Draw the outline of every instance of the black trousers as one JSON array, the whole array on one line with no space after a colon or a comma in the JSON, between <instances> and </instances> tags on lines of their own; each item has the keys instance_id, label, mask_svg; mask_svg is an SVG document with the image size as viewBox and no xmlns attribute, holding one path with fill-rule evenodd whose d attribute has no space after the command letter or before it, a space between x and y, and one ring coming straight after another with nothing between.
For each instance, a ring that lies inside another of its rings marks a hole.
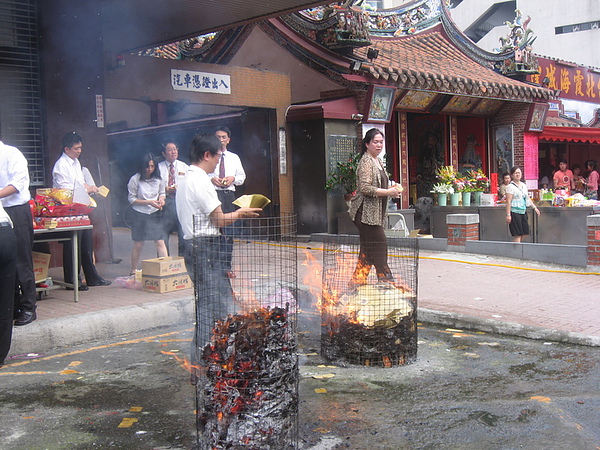
<instances>
[{"instance_id":1,"label":"black trousers","mask_svg":"<svg viewBox=\"0 0 600 450\"><path fill-rule=\"evenodd\" d=\"M0 365L3 363L10 349L12 337L13 321L14 320L13 311L15 292L16 259L17 255L17 240L13 229L9 227L1 227L0 230Z\"/></svg>"},{"instance_id":2,"label":"black trousers","mask_svg":"<svg viewBox=\"0 0 600 450\"><path fill-rule=\"evenodd\" d=\"M362 206L356 214L354 222L359 231L359 240L360 244L359 255L356 269L352 279L359 284L365 283L370 271L370 266L375 266L378 279L392 280L393 276L387 262L388 256L387 238L384 230L382 226L368 225L361 222L362 218Z\"/></svg>"},{"instance_id":3,"label":"black trousers","mask_svg":"<svg viewBox=\"0 0 600 450\"><path fill-rule=\"evenodd\" d=\"M185 245L183 241L183 232L177 216L176 205L174 196L167 196L163 210L162 216L164 233L164 241L168 251L169 249L169 238L171 233L177 232L178 237L178 256L183 257L185 250Z\"/></svg>"},{"instance_id":4,"label":"black trousers","mask_svg":"<svg viewBox=\"0 0 600 450\"><path fill-rule=\"evenodd\" d=\"M33 312L36 308L36 294L35 277L33 269L33 261L32 254L34 234L33 231L33 221L29 203L5 208L13 223L14 234L18 243L16 258L16 282L13 288L15 291L14 301L15 311L22 311Z\"/></svg>"},{"instance_id":5,"label":"black trousers","mask_svg":"<svg viewBox=\"0 0 600 450\"><path fill-rule=\"evenodd\" d=\"M87 284L98 284L102 279L97 271L93 261L93 234L91 229L89 230L84 230L79 232L79 259L80 267L77 269L79 274L82 268L83 270ZM70 240L64 242L63 251L63 269L64 279L66 283L73 283L72 276L73 269L72 252L72 243Z\"/></svg>"},{"instance_id":6,"label":"black trousers","mask_svg":"<svg viewBox=\"0 0 600 450\"><path fill-rule=\"evenodd\" d=\"M223 228L222 231L223 235L221 252L223 261L223 268L226 270L231 270L231 266L233 250L233 244L235 232L236 222ZM238 209L238 207L232 203L236 199L234 191L228 190L217 190L217 194L218 198L221 202L221 206L223 213L229 213Z\"/></svg>"}]
</instances>

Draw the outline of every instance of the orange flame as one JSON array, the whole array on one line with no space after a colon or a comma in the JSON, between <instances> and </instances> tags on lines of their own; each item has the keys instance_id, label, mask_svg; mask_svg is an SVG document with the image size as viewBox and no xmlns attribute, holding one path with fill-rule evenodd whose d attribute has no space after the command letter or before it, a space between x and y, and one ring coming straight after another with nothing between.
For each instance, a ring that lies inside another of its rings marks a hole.
<instances>
[{"instance_id":1,"label":"orange flame","mask_svg":"<svg viewBox=\"0 0 600 450\"><path fill-rule=\"evenodd\" d=\"M303 278L304 285L310 290L308 291L317 298L317 307L319 307L321 303L322 293L322 266L308 250L303 249L305 256L305 260L301 265L306 268Z\"/></svg>"},{"instance_id":2,"label":"orange flame","mask_svg":"<svg viewBox=\"0 0 600 450\"><path fill-rule=\"evenodd\" d=\"M196 375L202 371L202 367L197 365L193 365L188 359L184 357L180 357L174 352L162 351L160 352L166 355L173 356L175 360L179 363L182 368L190 373L196 374Z\"/></svg>"}]
</instances>

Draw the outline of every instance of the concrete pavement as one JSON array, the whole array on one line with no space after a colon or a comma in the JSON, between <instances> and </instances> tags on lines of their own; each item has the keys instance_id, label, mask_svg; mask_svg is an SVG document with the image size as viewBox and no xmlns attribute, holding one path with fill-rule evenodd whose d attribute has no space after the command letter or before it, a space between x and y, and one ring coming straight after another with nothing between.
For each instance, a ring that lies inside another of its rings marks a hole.
<instances>
[{"instance_id":1,"label":"concrete pavement","mask_svg":"<svg viewBox=\"0 0 600 450\"><path fill-rule=\"evenodd\" d=\"M426 252L421 251L419 265L419 321L435 323L455 328L463 328L595 346L600 345L600 313L596 305L600 290L600 274L588 273L580 269L470 254ZM38 319L30 325L15 328L10 356L31 353L42 353L52 348L63 347L143 330L193 321L193 293L192 289L166 294L151 294L116 286L114 282L110 287L93 287L81 294L79 303L73 303L73 292L62 289L53 290L38 303ZM114 258L123 260L118 264L97 264L99 273L109 280L129 274L129 257L131 246L129 230L114 229ZM298 246L307 250L321 262L321 242L301 242ZM154 245L147 242L141 259L156 257ZM52 268L49 275L56 279L62 279L62 268ZM301 250L298 255L301 273L304 256ZM177 239L171 239L171 246L175 251ZM302 277L300 273L299 282L302 290Z\"/></svg>"}]
</instances>

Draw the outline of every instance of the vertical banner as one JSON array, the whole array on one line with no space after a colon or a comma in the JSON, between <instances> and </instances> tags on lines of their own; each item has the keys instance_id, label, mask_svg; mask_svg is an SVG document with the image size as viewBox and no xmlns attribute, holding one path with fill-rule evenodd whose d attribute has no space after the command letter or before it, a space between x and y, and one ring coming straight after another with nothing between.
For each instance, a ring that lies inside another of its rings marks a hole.
<instances>
[{"instance_id":1,"label":"vertical banner","mask_svg":"<svg viewBox=\"0 0 600 450\"><path fill-rule=\"evenodd\" d=\"M278 131L279 147L279 171L281 175L287 174L287 152L286 131L284 127L280 127Z\"/></svg>"},{"instance_id":2,"label":"vertical banner","mask_svg":"<svg viewBox=\"0 0 600 450\"><path fill-rule=\"evenodd\" d=\"M523 137L524 139L524 176L528 189L537 189L538 187L539 170L538 151L539 140L537 133L529 133L525 132Z\"/></svg>"},{"instance_id":3,"label":"vertical banner","mask_svg":"<svg viewBox=\"0 0 600 450\"><path fill-rule=\"evenodd\" d=\"M498 180L498 173L493 171L490 175L490 193L493 194L498 194L499 183Z\"/></svg>"},{"instance_id":4,"label":"vertical banner","mask_svg":"<svg viewBox=\"0 0 600 450\"><path fill-rule=\"evenodd\" d=\"M457 117L453 115L454 116L450 116L450 134L451 138L450 141L450 159L449 163L453 166L455 170L458 170L458 165L459 159L458 152L458 146Z\"/></svg>"},{"instance_id":5,"label":"vertical banner","mask_svg":"<svg viewBox=\"0 0 600 450\"><path fill-rule=\"evenodd\" d=\"M96 102L96 119L97 127L100 128L104 128L105 124L104 113L103 100L103 96L101 95L97 95L95 96Z\"/></svg>"},{"instance_id":6,"label":"vertical banner","mask_svg":"<svg viewBox=\"0 0 600 450\"><path fill-rule=\"evenodd\" d=\"M405 112L399 112L398 115L400 133L399 134L400 160L400 182L405 189L405 192L409 195L402 195L401 200L401 208L406 210L409 206L410 190L408 171L409 164L408 161L408 146L407 123L407 116ZM416 184L416 176L414 181Z\"/></svg>"}]
</instances>

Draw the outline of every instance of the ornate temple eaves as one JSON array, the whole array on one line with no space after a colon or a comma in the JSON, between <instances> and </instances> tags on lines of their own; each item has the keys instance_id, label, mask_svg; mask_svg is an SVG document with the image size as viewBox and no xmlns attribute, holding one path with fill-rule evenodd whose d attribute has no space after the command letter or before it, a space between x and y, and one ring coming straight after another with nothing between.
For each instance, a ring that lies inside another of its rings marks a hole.
<instances>
[{"instance_id":1,"label":"ornate temple eaves","mask_svg":"<svg viewBox=\"0 0 600 450\"><path fill-rule=\"evenodd\" d=\"M450 74L428 73L407 68L393 67L383 67L371 65L367 68L368 74L365 74L365 82L370 77L375 84L389 85L402 89L429 91L454 95L460 95L473 97L525 102L541 101L553 98L552 92L546 89L542 89L523 83L503 83L495 81L485 81L485 77L478 79L467 78Z\"/></svg>"}]
</instances>

